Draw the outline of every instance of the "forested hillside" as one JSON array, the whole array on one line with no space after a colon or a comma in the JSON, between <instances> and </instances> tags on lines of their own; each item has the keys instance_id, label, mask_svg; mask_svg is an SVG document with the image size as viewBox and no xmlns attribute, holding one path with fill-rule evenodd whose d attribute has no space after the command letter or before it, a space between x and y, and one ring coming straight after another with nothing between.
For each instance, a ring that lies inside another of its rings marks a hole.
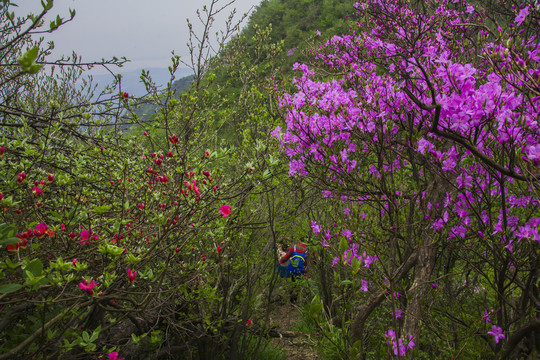
<instances>
[{"instance_id":1,"label":"forested hillside","mask_svg":"<svg viewBox=\"0 0 540 360\"><path fill-rule=\"evenodd\" d=\"M12 1L1 2L0 87L0 359L534 359L540 356L540 253L538 248L540 219L540 124L540 7L536 1L367 1L263 0L243 29L231 18L215 40L212 19L231 9L224 0L212 0L200 11L203 33L196 34L191 26L190 59L171 58L171 82L159 90L145 71L140 75L148 94L140 99L122 90L121 77L98 94L87 81L79 58L56 62L49 56L53 45L35 37L46 31L63 31L63 24L78 17L43 22L54 12L53 0L47 0L31 15L15 18ZM193 70L193 77L178 80L173 76L184 60ZM91 65L112 67L124 60L112 59Z\"/></svg>"}]
</instances>

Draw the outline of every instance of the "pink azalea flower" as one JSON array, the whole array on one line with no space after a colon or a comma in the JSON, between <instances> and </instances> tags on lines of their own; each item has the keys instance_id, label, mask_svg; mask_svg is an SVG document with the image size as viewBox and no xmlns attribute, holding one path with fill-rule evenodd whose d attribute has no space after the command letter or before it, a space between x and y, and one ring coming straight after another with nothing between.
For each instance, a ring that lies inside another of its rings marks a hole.
<instances>
[{"instance_id":1,"label":"pink azalea flower","mask_svg":"<svg viewBox=\"0 0 540 360\"><path fill-rule=\"evenodd\" d=\"M360 289L361 291L368 292L368 282L366 280L362 280L362 285Z\"/></svg>"},{"instance_id":2,"label":"pink azalea flower","mask_svg":"<svg viewBox=\"0 0 540 360\"><path fill-rule=\"evenodd\" d=\"M231 213L231 206L229 205L224 205L220 207L219 213L225 217L225 218L229 216Z\"/></svg>"},{"instance_id":3,"label":"pink azalea flower","mask_svg":"<svg viewBox=\"0 0 540 360\"><path fill-rule=\"evenodd\" d=\"M519 26L522 24L529 13L529 6L527 6L523 9L522 9L516 17L515 19L515 23Z\"/></svg>"},{"instance_id":4,"label":"pink azalea flower","mask_svg":"<svg viewBox=\"0 0 540 360\"><path fill-rule=\"evenodd\" d=\"M319 234L320 232L320 228L315 221L311 221L311 227L313 231L315 234Z\"/></svg>"},{"instance_id":5,"label":"pink azalea flower","mask_svg":"<svg viewBox=\"0 0 540 360\"><path fill-rule=\"evenodd\" d=\"M246 324L244 325L247 327L251 325L252 323L251 319L248 319Z\"/></svg>"},{"instance_id":6,"label":"pink azalea flower","mask_svg":"<svg viewBox=\"0 0 540 360\"><path fill-rule=\"evenodd\" d=\"M486 324L491 321L490 317L488 316L490 315L486 309L485 312L483 316L484 321L485 319Z\"/></svg>"},{"instance_id":7,"label":"pink azalea flower","mask_svg":"<svg viewBox=\"0 0 540 360\"><path fill-rule=\"evenodd\" d=\"M497 343L498 344L501 339L505 339L505 335L502 332L502 328L499 327L495 325L492 326L492 331L489 331L488 334L494 336L495 343Z\"/></svg>"}]
</instances>

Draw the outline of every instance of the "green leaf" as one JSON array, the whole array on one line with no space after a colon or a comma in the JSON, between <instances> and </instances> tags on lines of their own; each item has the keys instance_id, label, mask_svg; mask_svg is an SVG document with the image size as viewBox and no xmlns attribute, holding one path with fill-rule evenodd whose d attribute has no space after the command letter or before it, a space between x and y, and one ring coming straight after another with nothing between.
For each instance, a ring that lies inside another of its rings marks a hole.
<instances>
[{"instance_id":1,"label":"green leaf","mask_svg":"<svg viewBox=\"0 0 540 360\"><path fill-rule=\"evenodd\" d=\"M0 240L5 240L5 239L13 237L15 235L16 231L15 227L2 223L4 224L0 224Z\"/></svg>"},{"instance_id":2,"label":"green leaf","mask_svg":"<svg viewBox=\"0 0 540 360\"><path fill-rule=\"evenodd\" d=\"M22 264L18 262L17 263L13 263L10 258L6 258L5 262L8 267L13 270L20 266Z\"/></svg>"},{"instance_id":3,"label":"green leaf","mask_svg":"<svg viewBox=\"0 0 540 360\"><path fill-rule=\"evenodd\" d=\"M311 317L314 318L318 315L316 314L321 311L323 307L324 306L320 303L315 303L317 304L310 304L309 312Z\"/></svg>"},{"instance_id":4,"label":"green leaf","mask_svg":"<svg viewBox=\"0 0 540 360\"><path fill-rule=\"evenodd\" d=\"M353 257L352 262L352 267L353 275L355 275L359 270L361 265L361 261L359 260L355 257Z\"/></svg>"},{"instance_id":5,"label":"green leaf","mask_svg":"<svg viewBox=\"0 0 540 360\"><path fill-rule=\"evenodd\" d=\"M102 206L98 206L93 209L94 212L98 214L103 214L107 212L111 209L111 205L104 205Z\"/></svg>"},{"instance_id":6,"label":"green leaf","mask_svg":"<svg viewBox=\"0 0 540 360\"><path fill-rule=\"evenodd\" d=\"M15 237L11 237L5 240L1 241L0 240L0 245L5 246L12 244L18 243L19 239Z\"/></svg>"},{"instance_id":7,"label":"green leaf","mask_svg":"<svg viewBox=\"0 0 540 360\"><path fill-rule=\"evenodd\" d=\"M0 294L6 294L15 292L22 288L22 285L20 284L6 284L4 285L0 285Z\"/></svg>"},{"instance_id":8,"label":"green leaf","mask_svg":"<svg viewBox=\"0 0 540 360\"><path fill-rule=\"evenodd\" d=\"M94 330L90 339L90 342L94 342L98 337L101 330L101 325L99 326Z\"/></svg>"},{"instance_id":9,"label":"green leaf","mask_svg":"<svg viewBox=\"0 0 540 360\"><path fill-rule=\"evenodd\" d=\"M343 238L340 241L340 247L339 249L341 254L342 254L347 250L348 246L348 242L346 238L345 237L341 237Z\"/></svg>"},{"instance_id":10,"label":"green leaf","mask_svg":"<svg viewBox=\"0 0 540 360\"><path fill-rule=\"evenodd\" d=\"M41 3L44 10L47 11L51 9L52 9L53 5L53 0L47 0L47 3L46 3L42 0Z\"/></svg>"},{"instance_id":11,"label":"green leaf","mask_svg":"<svg viewBox=\"0 0 540 360\"><path fill-rule=\"evenodd\" d=\"M116 257L121 255L124 251L124 249L116 246L114 245L109 244L105 245L100 245L98 248L98 252L99 252L103 254L108 254L112 255Z\"/></svg>"},{"instance_id":12,"label":"green leaf","mask_svg":"<svg viewBox=\"0 0 540 360\"><path fill-rule=\"evenodd\" d=\"M130 253L126 256L125 261L129 264L135 264L141 261L141 256L135 256L131 253Z\"/></svg>"},{"instance_id":13,"label":"green leaf","mask_svg":"<svg viewBox=\"0 0 540 360\"><path fill-rule=\"evenodd\" d=\"M25 66L27 67L32 65L36 59L38 54L39 49L36 45L33 48L29 50L20 57L19 57L18 61L20 65Z\"/></svg>"},{"instance_id":14,"label":"green leaf","mask_svg":"<svg viewBox=\"0 0 540 360\"><path fill-rule=\"evenodd\" d=\"M113 228L113 231L117 233L117 231L118 233L121 225L122 224L118 221L116 221L113 225L112 230Z\"/></svg>"},{"instance_id":15,"label":"green leaf","mask_svg":"<svg viewBox=\"0 0 540 360\"><path fill-rule=\"evenodd\" d=\"M30 273L35 277L42 275L43 271L43 266L42 262L38 259L35 259L28 263L24 269L25 271Z\"/></svg>"},{"instance_id":16,"label":"green leaf","mask_svg":"<svg viewBox=\"0 0 540 360\"><path fill-rule=\"evenodd\" d=\"M352 283L352 281L350 280L343 280L342 282L341 280L341 285L351 285Z\"/></svg>"}]
</instances>

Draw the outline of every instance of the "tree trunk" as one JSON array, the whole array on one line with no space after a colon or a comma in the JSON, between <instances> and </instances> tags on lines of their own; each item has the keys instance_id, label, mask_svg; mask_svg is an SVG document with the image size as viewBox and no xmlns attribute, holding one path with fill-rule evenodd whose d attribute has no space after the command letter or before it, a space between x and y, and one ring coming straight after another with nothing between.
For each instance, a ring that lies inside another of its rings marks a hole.
<instances>
[{"instance_id":1,"label":"tree trunk","mask_svg":"<svg viewBox=\"0 0 540 360\"><path fill-rule=\"evenodd\" d=\"M361 306L357 308L355 318L351 326L351 343L353 344L357 341L362 341L364 333L365 323L371 313L391 292L390 287L383 290L372 294L366 302ZM409 256L405 262L398 268L394 272L392 279L397 282L403 278L416 263L418 258L418 250L414 250Z\"/></svg>"},{"instance_id":2,"label":"tree trunk","mask_svg":"<svg viewBox=\"0 0 540 360\"><path fill-rule=\"evenodd\" d=\"M413 335L413 340L416 344L420 344L421 325L423 314L423 307L424 300L429 292L431 287L430 281L431 275L435 265L436 247L434 247L431 227L423 229L422 234L421 242L418 249L418 259L415 271L415 277L412 285L408 291L408 301L405 311L403 331L401 335L408 340L409 335ZM431 218L441 217L441 213L444 209L442 205L446 194L445 189L446 180L442 178L436 178L426 190L426 194L433 206L431 213Z\"/></svg>"},{"instance_id":3,"label":"tree trunk","mask_svg":"<svg viewBox=\"0 0 540 360\"><path fill-rule=\"evenodd\" d=\"M414 281L408 292L408 301L406 309L402 334L408 340L408 335L413 335L414 342L418 345L420 336L423 313L423 306L424 300L429 292L431 287L430 283L430 279L435 263L435 247L431 245L431 238L428 234L424 234L424 240L422 245L419 249Z\"/></svg>"}]
</instances>

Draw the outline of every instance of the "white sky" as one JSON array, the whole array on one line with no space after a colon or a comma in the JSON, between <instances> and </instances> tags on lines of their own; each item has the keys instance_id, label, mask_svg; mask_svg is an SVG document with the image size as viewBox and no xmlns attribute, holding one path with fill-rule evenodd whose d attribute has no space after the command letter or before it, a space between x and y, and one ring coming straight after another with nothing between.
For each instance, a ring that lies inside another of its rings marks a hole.
<instances>
[{"instance_id":1,"label":"white sky","mask_svg":"<svg viewBox=\"0 0 540 360\"><path fill-rule=\"evenodd\" d=\"M50 11L51 19L58 16L69 19L69 9L76 9L76 15L73 21L66 24L53 33L46 35L46 40L53 40L55 44L54 58L62 54L69 55L74 51L83 57L83 61L94 61L107 58L124 56L132 61L124 66L124 70L147 68L166 67L170 65L171 50L188 61L188 30L186 18L189 18L192 23L196 23L196 10L210 4L210 0L78 0L54 0L54 8ZM236 19L261 2L261 0L236 0L215 22L214 32L224 28L225 20L233 8L237 9ZM20 14L32 12L39 13L42 8L39 0L14 0L19 7L16 13ZM228 4L228 0L218 0L218 6Z\"/></svg>"}]
</instances>

